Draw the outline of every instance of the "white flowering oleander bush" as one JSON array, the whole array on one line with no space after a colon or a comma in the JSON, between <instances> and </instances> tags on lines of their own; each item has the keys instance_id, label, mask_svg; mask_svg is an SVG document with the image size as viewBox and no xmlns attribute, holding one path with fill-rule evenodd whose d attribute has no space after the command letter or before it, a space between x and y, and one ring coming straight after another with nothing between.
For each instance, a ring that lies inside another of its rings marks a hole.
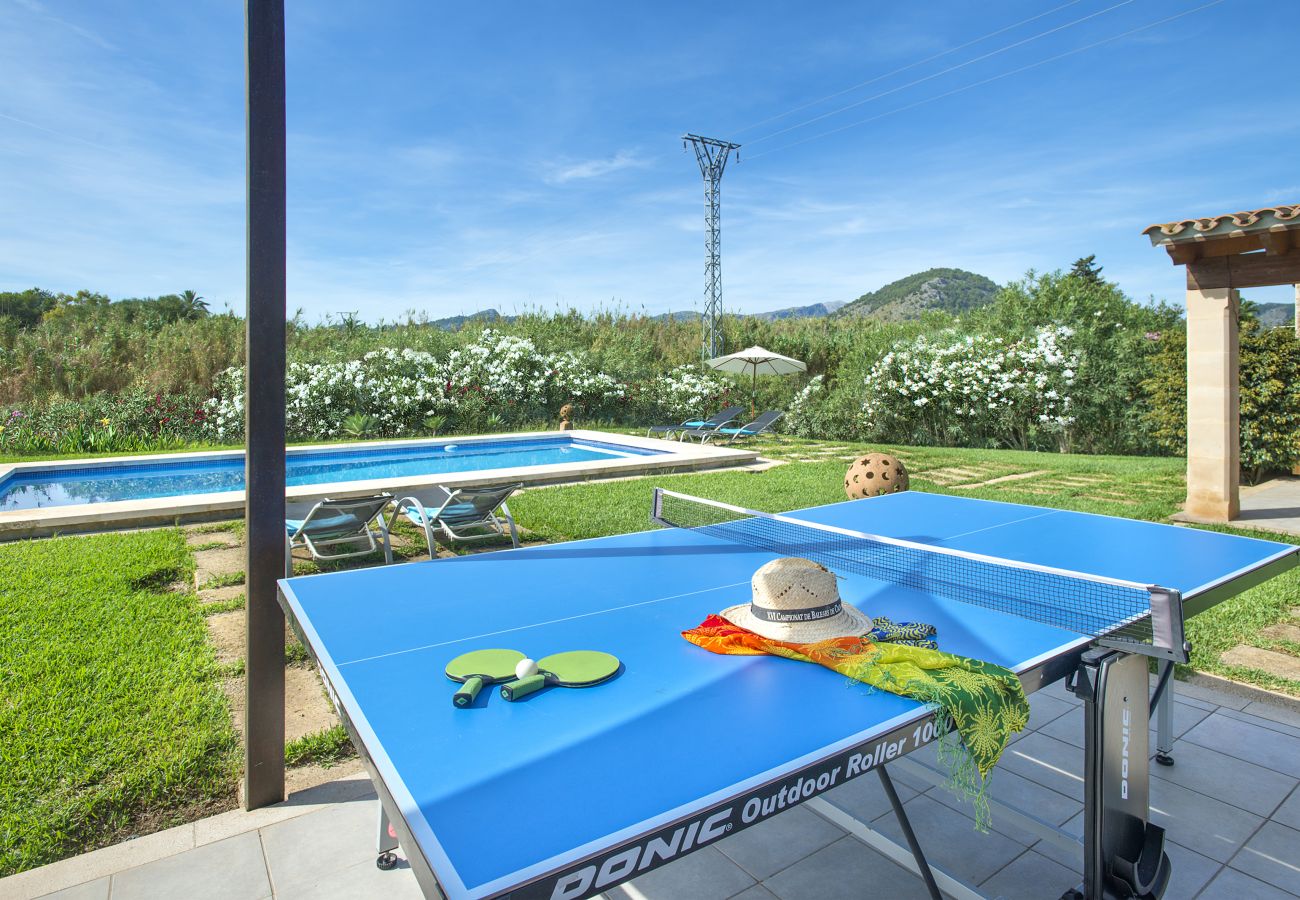
<instances>
[{"instance_id":1,"label":"white flowering oleander bush","mask_svg":"<svg viewBox=\"0 0 1300 900\"><path fill-rule=\"evenodd\" d=\"M619 378L598 370L582 354L570 351L544 353L529 339L485 330L475 341L439 357L419 350L384 348L366 353L360 360L289 364L286 378L286 426L291 439L333 438L345 434L344 420L353 415L370 417L377 436L400 436L424 432L428 416L445 416L459 432L498 424L517 425L555 418L561 405L572 402L583 417L613 419L692 416L726 397L730 383L687 367L639 382L635 388ZM243 368L231 368L216 376L213 397L205 406L208 434L222 442L243 437Z\"/></svg>"},{"instance_id":2,"label":"white flowering oleander bush","mask_svg":"<svg viewBox=\"0 0 1300 900\"><path fill-rule=\"evenodd\" d=\"M1041 327L1032 337L1013 342L985 335L960 335L951 329L917 339L881 357L869 371L862 410L868 430L877 438L913 444L1057 449L1067 443L1069 427L1074 423L1072 389L1082 361L1069 345L1073 330L1065 326Z\"/></svg>"},{"instance_id":3,"label":"white flowering oleander bush","mask_svg":"<svg viewBox=\"0 0 1300 900\"><path fill-rule=\"evenodd\" d=\"M817 412L826 399L825 375L816 375L792 398L787 407L783 422L784 430L802 437L817 437Z\"/></svg>"},{"instance_id":4,"label":"white flowering oleander bush","mask_svg":"<svg viewBox=\"0 0 1300 900\"><path fill-rule=\"evenodd\" d=\"M640 394L641 406L649 416L667 423L685 421L694 417L708 417L728 405L733 398L734 388L730 382L712 372L702 371L696 366L684 365L654 377L642 385Z\"/></svg>"}]
</instances>

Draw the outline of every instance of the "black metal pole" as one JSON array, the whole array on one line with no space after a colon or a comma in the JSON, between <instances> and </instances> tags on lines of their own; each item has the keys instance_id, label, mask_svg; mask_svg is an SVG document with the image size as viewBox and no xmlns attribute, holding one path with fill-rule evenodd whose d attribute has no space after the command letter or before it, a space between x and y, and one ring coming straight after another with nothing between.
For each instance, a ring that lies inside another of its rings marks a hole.
<instances>
[{"instance_id":1,"label":"black metal pole","mask_svg":"<svg viewBox=\"0 0 1300 900\"><path fill-rule=\"evenodd\" d=\"M247 128L247 283L245 415L246 433L246 675L244 808L251 810L284 800L284 657L285 621L277 600L276 581L284 572L285 456L286 214L285 55L283 0L246 0Z\"/></svg>"},{"instance_id":2,"label":"black metal pole","mask_svg":"<svg viewBox=\"0 0 1300 900\"><path fill-rule=\"evenodd\" d=\"M936 883L931 869L925 857L891 779L883 765L876 768L876 770L893 809L894 813L919 869L919 873L925 884L932 900L942 900L942 896Z\"/></svg>"}]
</instances>

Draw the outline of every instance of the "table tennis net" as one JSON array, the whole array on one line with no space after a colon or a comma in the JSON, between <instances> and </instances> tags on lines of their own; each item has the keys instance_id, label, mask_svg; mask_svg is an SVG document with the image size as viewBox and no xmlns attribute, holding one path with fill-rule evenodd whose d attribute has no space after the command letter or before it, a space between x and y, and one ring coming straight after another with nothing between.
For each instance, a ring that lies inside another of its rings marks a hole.
<instances>
[{"instance_id":1,"label":"table tennis net","mask_svg":"<svg viewBox=\"0 0 1300 900\"><path fill-rule=\"evenodd\" d=\"M1075 633L1107 639L1108 643L1137 652L1165 655L1183 642L1165 637L1170 629L1156 625L1165 647L1153 647L1152 604L1152 586L1023 563L858 532L752 510L656 488L652 518L660 524L694 530L727 541L780 555L808 558L839 574L851 573L1013 615ZM1181 620L1175 632L1181 636Z\"/></svg>"}]
</instances>

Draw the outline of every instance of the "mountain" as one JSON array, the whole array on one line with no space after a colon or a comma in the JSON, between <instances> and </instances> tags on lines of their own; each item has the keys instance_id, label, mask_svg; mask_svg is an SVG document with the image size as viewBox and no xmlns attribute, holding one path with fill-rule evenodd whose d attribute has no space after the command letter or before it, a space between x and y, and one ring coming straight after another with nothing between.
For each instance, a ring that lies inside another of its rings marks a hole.
<instances>
[{"instance_id":1,"label":"mountain","mask_svg":"<svg viewBox=\"0 0 1300 900\"><path fill-rule=\"evenodd\" d=\"M456 331L470 323L490 323L501 322L508 323L514 321L515 316L504 316L495 309L491 308L468 315L458 315L434 320L428 324L446 331Z\"/></svg>"},{"instance_id":2,"label":"mountain","mask_svg":"<svg viewBox=\"0 0 1300 900\"><path fill-rule=\"evenodd\" d=\"M845 305L835 312L836 316L857 315L888 321L917 319L926 311L939 310L951 313L959 313L989 303L999 289L996 283L984 276L960 269L937 268L911 275L888 284Z\"/></svg>"},{"instance_id":3,"label":"mountain","mask_svg":"<svg viewBox=\"0 0 1300 900\"><path fill-rule=\"evenodd\" d=\"M1287 326L1294 324L1295 308L1294 303L1255 303L1255 312L1258 320L1262 326L1267 328Z\"/></svg>"},{"instance_id":4,"label":"mountain","mask_svg":"<svg viewBox=\"0 0 1300 900\"><path fill-rule=\"evenodd\" d=\"M794 318L827 317L846 305L844 301L826 301L805 306L789 307L767 312L748 314L748 317L769 321Z\"/></svg>"},{"instance_id":5,"label":"mountain","mask_svg":"<svg viewBox=\"0 0 1300 900\"><path fill-rule=\"evenodd\" d=\"M770 321L793 318L816 318L829 316L846 304L841 301L826 301L803 306L789 307L765 312L746 314L740 312L733 315ZM658 320L689 321L700 319L699 311L675 311L652 317Z\"/></svg>"}]
</instances>

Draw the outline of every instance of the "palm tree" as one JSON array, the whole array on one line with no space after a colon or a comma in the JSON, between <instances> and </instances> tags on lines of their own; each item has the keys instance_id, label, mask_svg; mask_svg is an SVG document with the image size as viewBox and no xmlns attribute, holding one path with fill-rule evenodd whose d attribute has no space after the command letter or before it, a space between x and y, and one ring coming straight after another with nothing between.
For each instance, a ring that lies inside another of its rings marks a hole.
<instances>
[{"instance_id":1,"label":"palm tree","mask_svg":"<svg viewBox=\"0 0 1300 900\"><path fill-rule=\"evenodd\" d=\"M185 319L195 319L205 317L208 313L208 305L203 297L193 290L183 290L179 296L182 304L181 317Z\"/></svg>"}]
</instances>

